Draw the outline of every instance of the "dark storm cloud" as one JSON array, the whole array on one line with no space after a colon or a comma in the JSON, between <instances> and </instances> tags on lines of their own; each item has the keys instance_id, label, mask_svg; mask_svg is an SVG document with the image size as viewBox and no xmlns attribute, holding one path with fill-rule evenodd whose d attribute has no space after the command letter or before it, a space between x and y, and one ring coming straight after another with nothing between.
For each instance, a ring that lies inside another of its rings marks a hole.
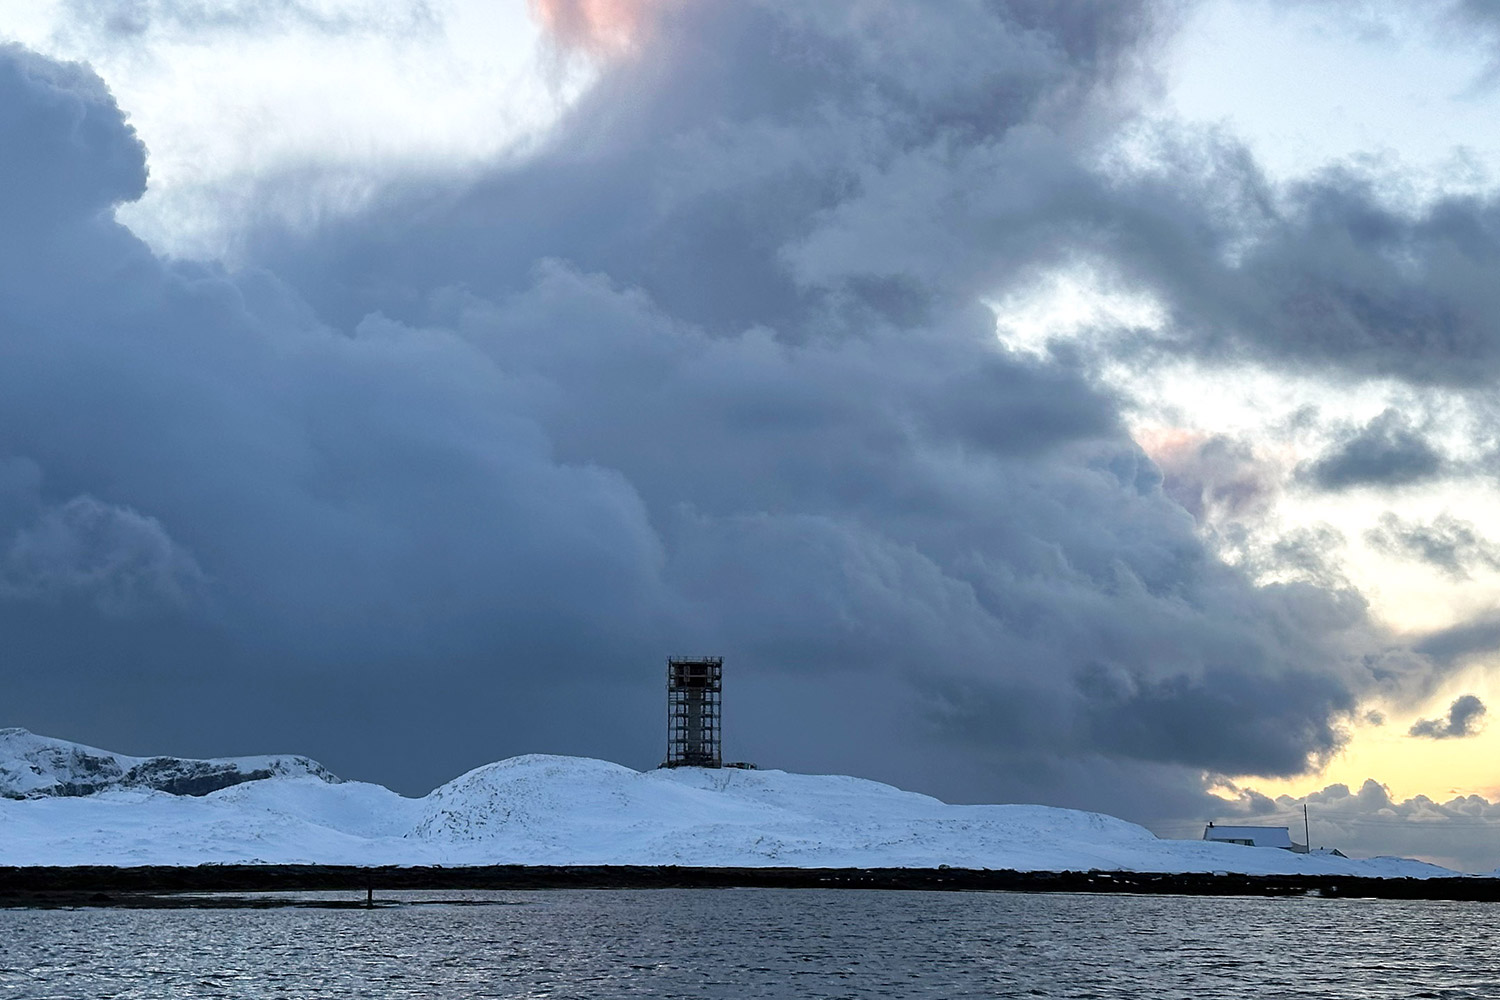
<instances>
[{"instance_id":1,"label":"dark storm cloud","mask_svg":"<svg viewBox=\"0 0 1500 1000\"><path fill-rule=\"evenodd\" d=\"M1321 761L1342 745L1343 736L1334 721L1355 708L1347 686L1335 677L1281 670L1269 663L1260 670L1210 670L1201 680L1178 676L1123 688L1106 667L1084 675L1082 687L1094 715L1095 739L1100 746L1127 757L1195 765L1226 774L1243 772L1245 759L1256 759L1256 773L1294 774L1306 769L1309 750Z\"/></svg>"},{"instance_id":2,"label":"dark storm cloud","mask_svg":"<svg viewBox=\"0 0 1500 1000\"><path fill-rule=\"evenodd\" d=\"M1500 203L1487 197L1451 195L1414 209L1382 197L1373 178L1346 170L1333 170L1275 193L1245 152L1232 144L1164 142L1161 155L1171 167L1156 180L1122 183L1121 205L1130 218L1111 241L1110 251L1133 275L1160 291L1176 309L1176 320L1163 344L1221 362L1252 360L1276 368L1395 379L1417 385L1471 389L1490 382L1500 366L1500 290L1491 279L1500 258Z\"/></svg>"},{"instance_id":3,"label":"dark storm cloud","mask_svg":"<svg viewBox=\"0 0 1500 1000\"><path fill-rule=\"evenodd\" d=\"M1389 487L1410 485L1435 478L1443 472L1445 465L1444 457L1396 410L1388 409L1358 430L1348 434L1300 471L1305 478L1324 490L1337 491L1360 486Z\"/></svg>"},{"instance_id":4,"label":"dark storm cloud","mask_svg":"<svg viewBox=\"0 0 1500 1000\"><path fill-rule=\"evenodd\" d=\"M18 585L0 600L15 723L131 750L206 754L293 747L343 771L417 788L502 753L560 751L655 762L660 656L687 649L725 652L740 713L731 754L787 766L896 777L959 798L1036 788L1009 763L1043 758L1054 775L1105 755L1149 785L1144 768L1289 774L1337 750L1361 692L1408 668L1349 591L1307 583L1260 587L1206 549L1189 514L1162 490L1161 473L1123 433L1113 402L1065 359L1027 360L1002 350L976 294L1063 254L1116 192L1082 164L1113 113L1114 85L1154 44L1153 5L1000 3L815 5L767 2L664 5L642 56L615 61L533 158L453 185L412 180L363 215L300 238L265 231L253 242L258 266L238 273L159 260L109 217L108 205L140 193L142 149L95 78L9 49L0 60L0 118L9 150L0 211L28 214L29 225L0 227L0 454L10 461L1 551L18 553Z\"/></svg>"},{"instance_id":5,"label":"dark storm cloud","mask_svg":"<svg viewBox=\"0 0 1500 1000\"><path fill-rule=\"evenodd\" d=\"M319 711L379 718L348 685L381 686L391 671L412 671L411 709L419 713L455 701L454 674L567 656L566 651L592 642L591 670L605 669L612 656L640 658L630 633L659 615L659 545L635 492L607 468L554 462L545 436L486 358L450 334L408 335L375 318L344 335L319 326L300 302L266 274L233 279L200 266L166 266L108 217L108 205L138 194L145 175L139 144L94 76L10 49L0 59L0 115L13 156L3 158L0 218L25 221L0 228L0 354L0 455L8 456L0 530L8 639L7 672L22 675L42 721L195 714L201 747L204 721L244 746L258 725L277 738L278 711L240 715L227 707L250 703L240 688L297 690L308 666L359 665ZM124 670L140 675L128 708L76 693ZM519 671L490 696L504 703L546 671Z\"/></svg>"},{"instance_id":6,"label":"dark storm cloud","mask_svg":"<svg viewBox=\"0 0 1500 1000\"><path fill-rule=\"evenodd\" d=\"M1500 546L1484 537L1474 524L1445 513L1428 523L1405 520L1388 511L1381 516L1377 527L1366 533L1366 538L1372 546L1390 555L1423 561L1457 580L1468 579L1473 569L1486 569L1500 571Z\"/></svg>"},{"instance_id":7,"label":"dark storm cloud","mask_svg":"<svg viewBox=\"0 0 1500 1000\"><path fill-rule=\"evenodd\" d=\"M180 607L192 604L204 583L195 561L169 538L158 521L128 509L108 506L88 496L79 496L57 507L42 512L34 522L16 531L6 552L0 555L0 598L54 602L76 596L90 600L105 615L132 616L148 613L159 606Z\"/></svg>"},{"instance_id":8,"label":"dark storm cloud","mask_svg":"<svg viewBox=\"0 0 1500 1000\"><path fill-rule=\"evenodd\" d=\"M123 119L103 82L84 65L54 63L14 46L0 45L0 90L7 98L0 106L0 129L8 138L8 154L0 160L0 218L12 232L6 248L13 254L21 249L14 242L22 226L36 226L72 218L88 218L117 203L138 198L146 189L145 149Z\"/></svg>"},{"instance_id":9,"label":"dark storm cloud","mask_svg":"<svg viewBox=\"0 0 1500 1000\"><path fill-rule=\"evenodd\" d=\"M1478 734L1480 723L1487 711L1486 707L1477 696L1471 694L1461 696L1452 703L1446 718L1418 720L1408 731L1409 736L1436 740L1471 737Z\"/></svg>"},{"instance_id":10,"label":"dark storm cloud","mask_svg":"<svg viewBox=\"0 0 1500 1000\"><path fill-rule=\"evenodd\" d=\"M1443 665L1455 665L1476 656L1500 649L1500 617L1488 616L1465 622L1434 632L1422 638L1415 646L1417 652Z\"/></svg>"},{"instance_id":11,"label":"dark storm cloud","mask_svg":"<svg viewBox=\"0 0 1500 1000\"><path fill-rule=\"evenodd\" d=\"M1008 4L961 0L933 16L902 0L862 4L856 17L846 3L809 5L768 0L746 4L666 3L643 34L652 39L653 58L619 62L552 133L547 150L519 168L489 174L464 190L413 186L372 215L324 231L310 249L269 233L258 244L262 259L280 262L323 307L361 317L373 299L394 315L417 315L430 288L456 284L487 295L518 289L536 260L554 256L642 289L671 314L723 332L762 322L787 339L876 317L920 321L934 296L992 269L1021 268L1060 243L1063 203L1098 186L1077 164L1072 132L1091 128L1078 110L1154 43L1163 6L1143 3Z\"/></svg>"}]
</instances>

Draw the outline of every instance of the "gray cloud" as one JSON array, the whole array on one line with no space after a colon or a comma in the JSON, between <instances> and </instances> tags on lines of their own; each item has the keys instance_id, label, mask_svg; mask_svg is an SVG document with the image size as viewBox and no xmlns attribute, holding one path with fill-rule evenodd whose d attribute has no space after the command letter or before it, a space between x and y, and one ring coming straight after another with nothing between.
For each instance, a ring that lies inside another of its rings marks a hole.
<instances>
[{"instance_id":1,"label":"gray cloud","mask_svg":"<svg viewBox=\"0 0 1500 1000\"><path fill-rule=\"evenodd\" d=\"M1249 565L1259 573L1309 582L1335 590L1350 587L1337 558L1347 541L1341 532L1325 522L1282 531L1270 544L1246 553Z\"/></svg>"},{"instance_id":2,"label":"gray cloud","mask_svg":"<svg viewBox=\"0 0 1500 1000\"><path fill-rule=\"evenodd\" d=\"M1477 88L1494 87L1500 80L1500 12L1494 5L1483 0L1453 0L1448 22L1457 39L1465 44L1472 44L1477 40L1490 46L1492 52L1488 69L1477 83Z\"/></svg>"},{"instance_id":3,"label":"gray cloud","mask_svg":"<svg viewBox=\"0 0 1500 1000\"><path fill-rule=\"evenodd\" d=\"M1163 473L1165 491L1201 522L1252 517L1266 512L1278 492L1280 476L1277 469L1257 455L1249 442L1215 434L1204 439L1188 438L1166 442L1151 448L1152 457Z\"/></svg>"},{"instance_id":4,"label":"gray cloud","mask_svg":"<svg viewBox=\"0 0 1500 1000\"><path fill-rule=\"evenodd\" d=\"M1462 663L1473 657L1500 649L1500 616L1484 616L1435 631L1423 637L1414 647L1417 652L1446 666Z\"/></svg>"},{"instance_id":5,"label":"gray cloud","mask_svg":"<svg viewBox=\"0 0 1500 1000\"><path fill-rule=\"evenodd\" d=\"M1278 200L1264 197L1265 182L1251 164L1216 149L1207 154L1218 163L1206 176L1214 184L1238 187L1251 211L1230 227L1202 216L1206 205L1171 205L1182 197L1141 189L1140 196L1155 218L1132 248L1134 259L1156 270L1150 279L1182 309L1192 328L1173 344L1219 359L1251 358L1274 367L1315 367L1360 377L1389 377L1414 384L1474 388L1492 376L1500 359L1500 327L1496 327L1496 290L1488 278L1500 253L1500 209L1492 199L1451 195L1418 212L1386 203L1369 177L1336 170L1295 186ZM1193 233L1179 227L1192 218L1205 227ZM1200 257L1196 264L1185 256L1195 248Z\"/></svg>"},{"instance_id":6,"label":"gray cloud","mask_svg":"<svg viewBox=\"0 0 1500 1000\"><path fill-rule=\"evenodd\" d=\"M1003 350L978 295L1130 219L1113 184L1084 165L1116 114L1117 85L1156 41L1155 5L960 2L920 19L894 0L861 7L768 1L663 7L648 58L618 60L533 158L456 182L413 178L358 215L303 234L256 232L245 271L156 259L107 213L145 180L141 147L95 78L10 49L0 55L0 127L20 166L5 166L0 212L29 212L30 225L0 227L0 454L54 512L83 497L192 557L205 597L163 619L1 599L12 722L105 745L202 756L289 746L344 772L418 790L482 760L525 751L589 753L647 766L659 757L659 657L681 649L719 650L731 659L731 755L794 768L857 771L958 798L1021 795L1073 801L1099 759L1166 798L1163 775L1296 772L1336 751L1363 692L1427 666L1372 624L1358 595L1323 581L1260 587L1204 547L1189 513L1162 489L1162 473L1123 433L1114 400L1067 358L1023 359ZM1049 789L1014 766L1040 760L1036 772L1079 782Z\"/></svg>"},{"instance_id":7,"label":"gray cloud","mask_svg":"<svg viewBox=\"0 0 1500 1000\"><path fill-rule=\"evenodd\" d=\"M302 0L124 0L65 0L70 28L106 40L124 42L151 31L169 30L178 33L255 31L265 33L293 27L314 29L327 34L385 31L411 31L434 26L435 20L430 5L422 0L406 0L398 4L376 4L361 0L346 0L341 5Z\"/></svg>"},{"instance_id":8,"label":"gray cloud","mask_svg":"<svg viewBox=\"0 0 1500 1000\"><path fill-rule=\"evenodd\" d=\"M1446 718L1420 720L1410 727L1408 735L1421 738L1434 739L1466 738L1478 734L1480 721L1486 714L1487 708L1476 695L1462 695L1452 703Z\"/></svg>"},{"instance_id":9,"label":"gray cloud","mask_svg":"<svg viewBox=\"0 0 1500 1000\"><path fill-rule=\"evenodd\" d=\"M1390 487L1410 485L1435 478L1443 472L1445 465L1444 457L1397 411L1388 409L1356 431L1347 435L1324 454L1300 470L1303 476L1323 490L1337 491L1360 486Z\"/></svg>"},{"instance_id":10,"label":"gray cloud","mask_svg":"<svg viewBox=\"0 0 1500 1000\"><path fill-rule=\"evenodd\" d=\"M62 600L77 597L90 601L105 615L126 616L151 612L158 607L184 608L199 600L205 583L196 562L167 536L159 522L127 508L113 507L85 495L43 511L34 523L18 530L0 554L0 599Z\"/></svg>"},{"instance_id":11,"label":"gray cloud","mask_svg":"<svg viewBox=\"0 0 1500 1000\"><path fill-rule=\"evenodd\" d=\"M1033 266L1070 223L1070 197L1093 197L1100 183L1077 166L1077 145L1101 136L1082 111L1100 100L1159 38L1160 5L1092 2L1069 7L962 0L937 16L914 18L907 2L880 0L850 19L844 7L764 0L739 5L689 4L655 10L653 58L612 64L603 82L554 130L548 149L529 163L482 177L465 189L413 184L375 213L319 232L310 244L276 230L249 241L262 260L276 264L329 314L363 315L372 302L394 315L415 316L429 288L458 283L485 296L515 290L538 258L556 257L643 289L666 311L720 332L762 323L785 338L863 319L872 308L885 318L920 317L929 300L996 271ZM484 221L499 215L508 223L499 230Z\"/></svg>"},{"instance_id":12,"label":"gray cloud","mask_svg":"<svg viewBox=\"0 0 1500 1000\"><path fill-rule=\"evenodd\" d=\"M1456 0L1451 4L1453 15L1466 27L1481 28L1500 33L1500 13L1493 5L1482 0Z\"/></svg>"},{"instance_id":13,"label":"gray cloud","mask_svg":"<svg viewBox=\"0 0 1500 1000\"><path fill-rule=\"evenodd\" d=\"M1445 513L1428 523L1405 520L1388 511L1381 516L1377 527L1366 533L1366 538L1372 546L1390 555L1419 560L1433 566L1456 580L1468 579L1472 570L1480 567L1500 572L1500 546L1486 539L1473 524Z\"/></svg>"},{"instance_id":14,"label":"gray cloud","mask_svg":"<svg viewBox=\"0 0 1500 1000\"><path fill-rule=\"evenodd\" d=\"M12 229L66 217L85 218L144 193L146 182L145 149L123 119L105 85L85 66L53 62L15 46L0 45L0 89L10 100L0 107L0 133L25 139L30 145L26 155L9 155L0 161L0 188L6 195L0 202L0 222Z\"/></svg>"}]
</instances>

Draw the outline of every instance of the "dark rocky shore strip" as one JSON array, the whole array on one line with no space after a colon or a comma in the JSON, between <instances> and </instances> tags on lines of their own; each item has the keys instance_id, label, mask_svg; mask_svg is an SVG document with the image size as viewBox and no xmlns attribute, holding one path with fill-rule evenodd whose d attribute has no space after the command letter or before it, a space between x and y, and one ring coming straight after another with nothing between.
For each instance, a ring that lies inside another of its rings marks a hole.
<instances>
[{"instance_id":1,"label":"dark rocky shore strip","mask_svg":"<svg viewBox=\"0 0 1500 1000\"><path fill-rule=\"evenodd\" d=\"M1500 901L1500 878L1466 877L1420 879L1290 875L1172 874L1121 872L1021 872L1005 870L879 868L875 869L734 868L606 866L371 867L300 865L208 865L193 867L0 867L0 907L169 907L284 906L357 907L382 904L381 894L394 891L702 888L787 888L1232 895ZM297 896L311 893L350 893L348 900Z\"/></svg>"}]
</instances>

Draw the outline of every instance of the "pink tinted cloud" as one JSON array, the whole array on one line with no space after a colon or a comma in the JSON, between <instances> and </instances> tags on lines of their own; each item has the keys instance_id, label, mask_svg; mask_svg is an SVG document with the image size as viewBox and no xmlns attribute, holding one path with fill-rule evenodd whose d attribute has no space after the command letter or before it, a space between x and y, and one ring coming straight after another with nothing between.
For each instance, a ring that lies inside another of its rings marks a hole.
<instances>
[{"instance_id":1,"label":"pink tinted cloud","mask_svg":"<svg viewBox=\"0 0 1500 1000\"><path fill-rule=\"evenodd\" d=\"M637 47L648 24L653 9L660 6L665 0L529 0L532 13L547 34L560 46L603 56L616 55Z\"/></svg>"}]
</instances>

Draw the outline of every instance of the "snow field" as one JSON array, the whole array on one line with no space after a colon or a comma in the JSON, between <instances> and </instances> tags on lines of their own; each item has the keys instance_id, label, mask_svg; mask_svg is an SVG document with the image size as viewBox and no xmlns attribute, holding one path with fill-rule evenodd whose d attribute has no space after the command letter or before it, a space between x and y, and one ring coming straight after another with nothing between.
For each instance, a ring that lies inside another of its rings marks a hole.
<instances>
[{"instance_id":1,"label":"snow field","mask_svg":"<svg viewBox=\"0 0 1500 1000\"><path fill-rule=\"evenodd\" d=\"M287 773L193 797L122 787L84 796L0 800L0 865L193 865L207 863L306 863L366 865L479 865L486 864L846 867L959 867L1040 871L1101 870L1365 875L1386 877L1452 875L1447 869L1404 859L1344 859L1204 842L1161 840L1142 827L1100 814L1028 805L954 805L864 779L766 771L678 769L641 772L599 760L531 755L482 766L419 798L406 798L379 785L331 781L310 773Z\"/></svg>"}]
</instances>

